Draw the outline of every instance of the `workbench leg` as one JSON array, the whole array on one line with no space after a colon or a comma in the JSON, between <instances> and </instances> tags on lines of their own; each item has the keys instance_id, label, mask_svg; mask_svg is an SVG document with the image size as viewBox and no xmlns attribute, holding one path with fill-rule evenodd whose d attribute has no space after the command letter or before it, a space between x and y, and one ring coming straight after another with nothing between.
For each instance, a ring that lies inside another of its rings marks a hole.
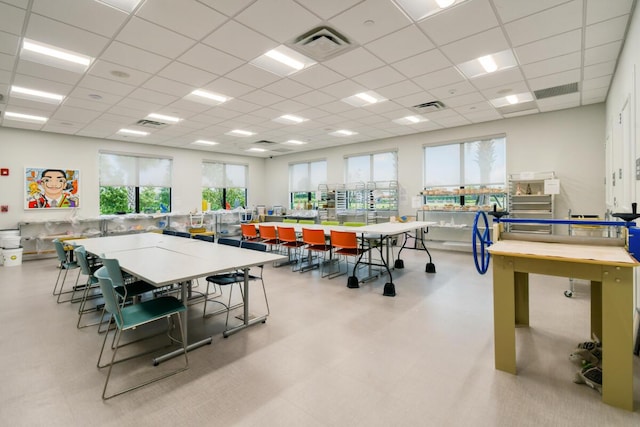
<instances>
[{"instance_id":1,"label":"workbench leg","mask_svg":"<svg viewBox=\"0 0 640 427\"><path fill-rule=\"evenodd\" d=\"M602 399L604 403L628 410L633 411L633 272L633 268L615 267L603 267L602 296L602 329L603 359L602 363L603 377Z\"/></svg>"},{"instance_id":2,"label":"workbench leg","mask_svg":"<svg viewBox=\"0 0 640 427\"><path fill-rule=\"evenodd\" d=\"M493 256L493 281L494 315L494 346L495 368L512 374L516 374L516 352L515 329L515 274L513 270L513 261L503 256Z\"/></svg>"},{"instance_id":3,"label":"workbench leg","mask_svg":"<svg viewBox=\"0 0 640 427\"><path fill-rule=\"evenodd\" d=\"M591 334L596 336L600 340L602 340L602 282L596 281L591 281Z\"/></svg>"},{"instance_id":4,"label":"workbench leg","mask_svg":"<svg viewBox=\"0 0 640 427\"><path fill-rule=\"evenodd\" d=\"M529 277L528 273L518 272L514 272L515 300L515 324L518 326L529 326Z\"/></svg>"}]
</instances>

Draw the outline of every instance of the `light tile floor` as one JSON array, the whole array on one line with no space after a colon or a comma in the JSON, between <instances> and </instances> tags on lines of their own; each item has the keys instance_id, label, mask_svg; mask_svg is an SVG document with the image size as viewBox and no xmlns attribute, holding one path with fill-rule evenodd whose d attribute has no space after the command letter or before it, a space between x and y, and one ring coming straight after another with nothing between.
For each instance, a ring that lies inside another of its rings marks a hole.
<instances>
[{"instance_id":1,"label":"light tile floor","mask_svg":"<svg viewBox=\"0 0 640 427\"><path fill-rule=\"evenodd\" d=\"M517 330L519 376L496 371L493 365L493 342L491 273L481 277L475 270L471 254L432 250L437 274L425 274L425 253L404 250L405 269L392 272L398 295L393 298L381 296L387 276L356 289L346 289L346 275L332 280L319 278L319 272L293 273L288 267L265 269L271 313L268 321L225 339L221 335L225 316L202 319L202 305L191 306L189 322L191 336L213 335L213 344L189 353L190 370L103 403L100 397L106 373L94 367L102 340L94 328L76 329L77 305L56 303L51 293L57 272L55 259L25 261L21 266L0 267L0 342L0 426L167 425L272 426L640 426L640 360L635 357L635 413L604 405L596 391L571 381L576 370L567 357L577 343L589 339L589 310L588 283L577 283L575 298L564 297L568 279L531 276L531 328ZM147 357L130 365L136 371L170 368L177 360L153 368ZM252 311L258 313L263 309L258 288L254 286ZM116 381L129 378L129 372L114 370Z\"/></svg>"}]
</instances>

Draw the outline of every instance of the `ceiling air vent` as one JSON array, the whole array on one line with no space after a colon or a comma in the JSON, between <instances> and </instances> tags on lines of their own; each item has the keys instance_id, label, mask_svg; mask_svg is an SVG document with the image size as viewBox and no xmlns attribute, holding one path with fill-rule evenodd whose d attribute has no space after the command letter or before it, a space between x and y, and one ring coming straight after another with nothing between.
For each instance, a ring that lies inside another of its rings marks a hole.
<instances>
[{"instance_id":1,"label":"ceiling air vent","mask_svg":"<svg viewBox=\"0 0 640 427\"><path fill-rule=\"evenodd\" d=\"M578 92L578 82L547 88L534 91L535 96L538 100L547 98L552 97Z\"/></svg>"},{"instance_id":2,"label":"ceiling air vent","mask_svg":"<svg viewBox=\"0 0 640 427\"><path fill-rule=\"evenodd\" d=\"M161 122L147 119L142 119L137 122L136 121L136 125L144 127L155 128L161 128L166 126L169 124Z\"/></svg>"},{"instance_id":3,"label":"ceiling air vent","mask_svg":"<svg viewBox=\"0 0 640 427\"><path fill-rule=\"evenodd\" d=\"M440 101L432 101L420 104L411 107L416 111L420 113L430 113L442 110L446 108L444 104Z\"/></svg>"},{"instance_id":4,"label":"ceiling air vent","mask_svg":"<svg viewBox=\"0 0 640 427\"><path fill-rule=\"evenodd\" d=\"M325 26L320 26L294 39L288 46L307 56L319 62L332 58L353 48L354 47L347 38L333 29Z\"/></svg>"}]
</instances>

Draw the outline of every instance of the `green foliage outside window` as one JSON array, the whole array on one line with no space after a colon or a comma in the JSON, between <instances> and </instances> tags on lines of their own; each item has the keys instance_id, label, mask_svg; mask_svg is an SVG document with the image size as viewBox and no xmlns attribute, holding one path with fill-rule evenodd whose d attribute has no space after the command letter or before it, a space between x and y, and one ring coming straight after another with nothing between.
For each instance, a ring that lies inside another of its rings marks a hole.
<instances>
[{"instance_id":1,"label":"green foliage outside window","mask_svg":"<svg viewBox=\"0 0 640 427\"><path fill-rule=\"evenodd\" d=\"M134 213L136 205L136 196L135 187L119 186L102 186L100 189L100 214L115 214L120 212L129 213ZM164 187L139 187L139 213L145 213L166 212L170 211L170 188Z\"/></svg>"},{"instance_id":2,"label":"green foliage outside window","mask_svg":"<svg viewBox=\"0 0 640 427\"><path fill-rule=\"evenodd\" d=\"M133 206L129 204L128 187L100 187L100 214L114 214L118 212L124 212L129 213L133 212Z\"/></svg>"},{"instance_id":3,"label":"green foliage outside window","mask_svg":"<svg viewBox=\"0 0 640 427\"><path fill-rule=\"evenodd\" d=\"M225 189L221 188L204 188L202 192L202 199L210 203L211 205L211 210L215 210L224 209L227 202L231 209L238 207L246 207L246 188L229 188Z\"/></svg>"}]
</instances>

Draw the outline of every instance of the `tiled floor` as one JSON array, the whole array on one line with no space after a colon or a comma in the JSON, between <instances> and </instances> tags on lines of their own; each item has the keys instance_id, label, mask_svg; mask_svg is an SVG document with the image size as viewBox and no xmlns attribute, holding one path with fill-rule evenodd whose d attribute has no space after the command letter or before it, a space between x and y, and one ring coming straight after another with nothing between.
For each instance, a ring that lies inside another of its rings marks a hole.
<instances>
[{"instance_id":1,"label":"tiled floor","mask_svg":"<svg viewBox=\"0 0 640 427\"><path fill-rule=\"evenodd\" d=\"M94 328L76 329L77 305L56 303L51 293L57 272L55 259L26 261L20 266L0 268L0 340L0 426L171 425L272 426L640 426L640 360L635 358L635 413L603 405L596 390L571 382L576 369L567 358L576 343L589 339L589 311L588 284L578 283L574 299L563 296L568 279L531 276L531 328L517 330L519 376L496 371L493 366L493 336L491 275L477 275L470 254L432 250L437 274L425 274L426 254L410 250L403 252L406 269L393 271L397 294L395 298L381 296L387 276L356 289L346 289L346 275L332 280L319 278L319 272L293 273L286 267L265 269L271 313L268 321L225 339L221 335L225 316L201 319L202 305L191 306L189 324L192 336L213 335L213 344L189 353L190 369L170 378L105 402L100 397L106 373L95 366L102 339ZM135 372L170 368L178 359L154 368L146 357L130 365ZM124 364L113 371L117 383L132 376ZM263 309L257 291L253 299L256 314Z\"/></svg>"}]
</instances>

